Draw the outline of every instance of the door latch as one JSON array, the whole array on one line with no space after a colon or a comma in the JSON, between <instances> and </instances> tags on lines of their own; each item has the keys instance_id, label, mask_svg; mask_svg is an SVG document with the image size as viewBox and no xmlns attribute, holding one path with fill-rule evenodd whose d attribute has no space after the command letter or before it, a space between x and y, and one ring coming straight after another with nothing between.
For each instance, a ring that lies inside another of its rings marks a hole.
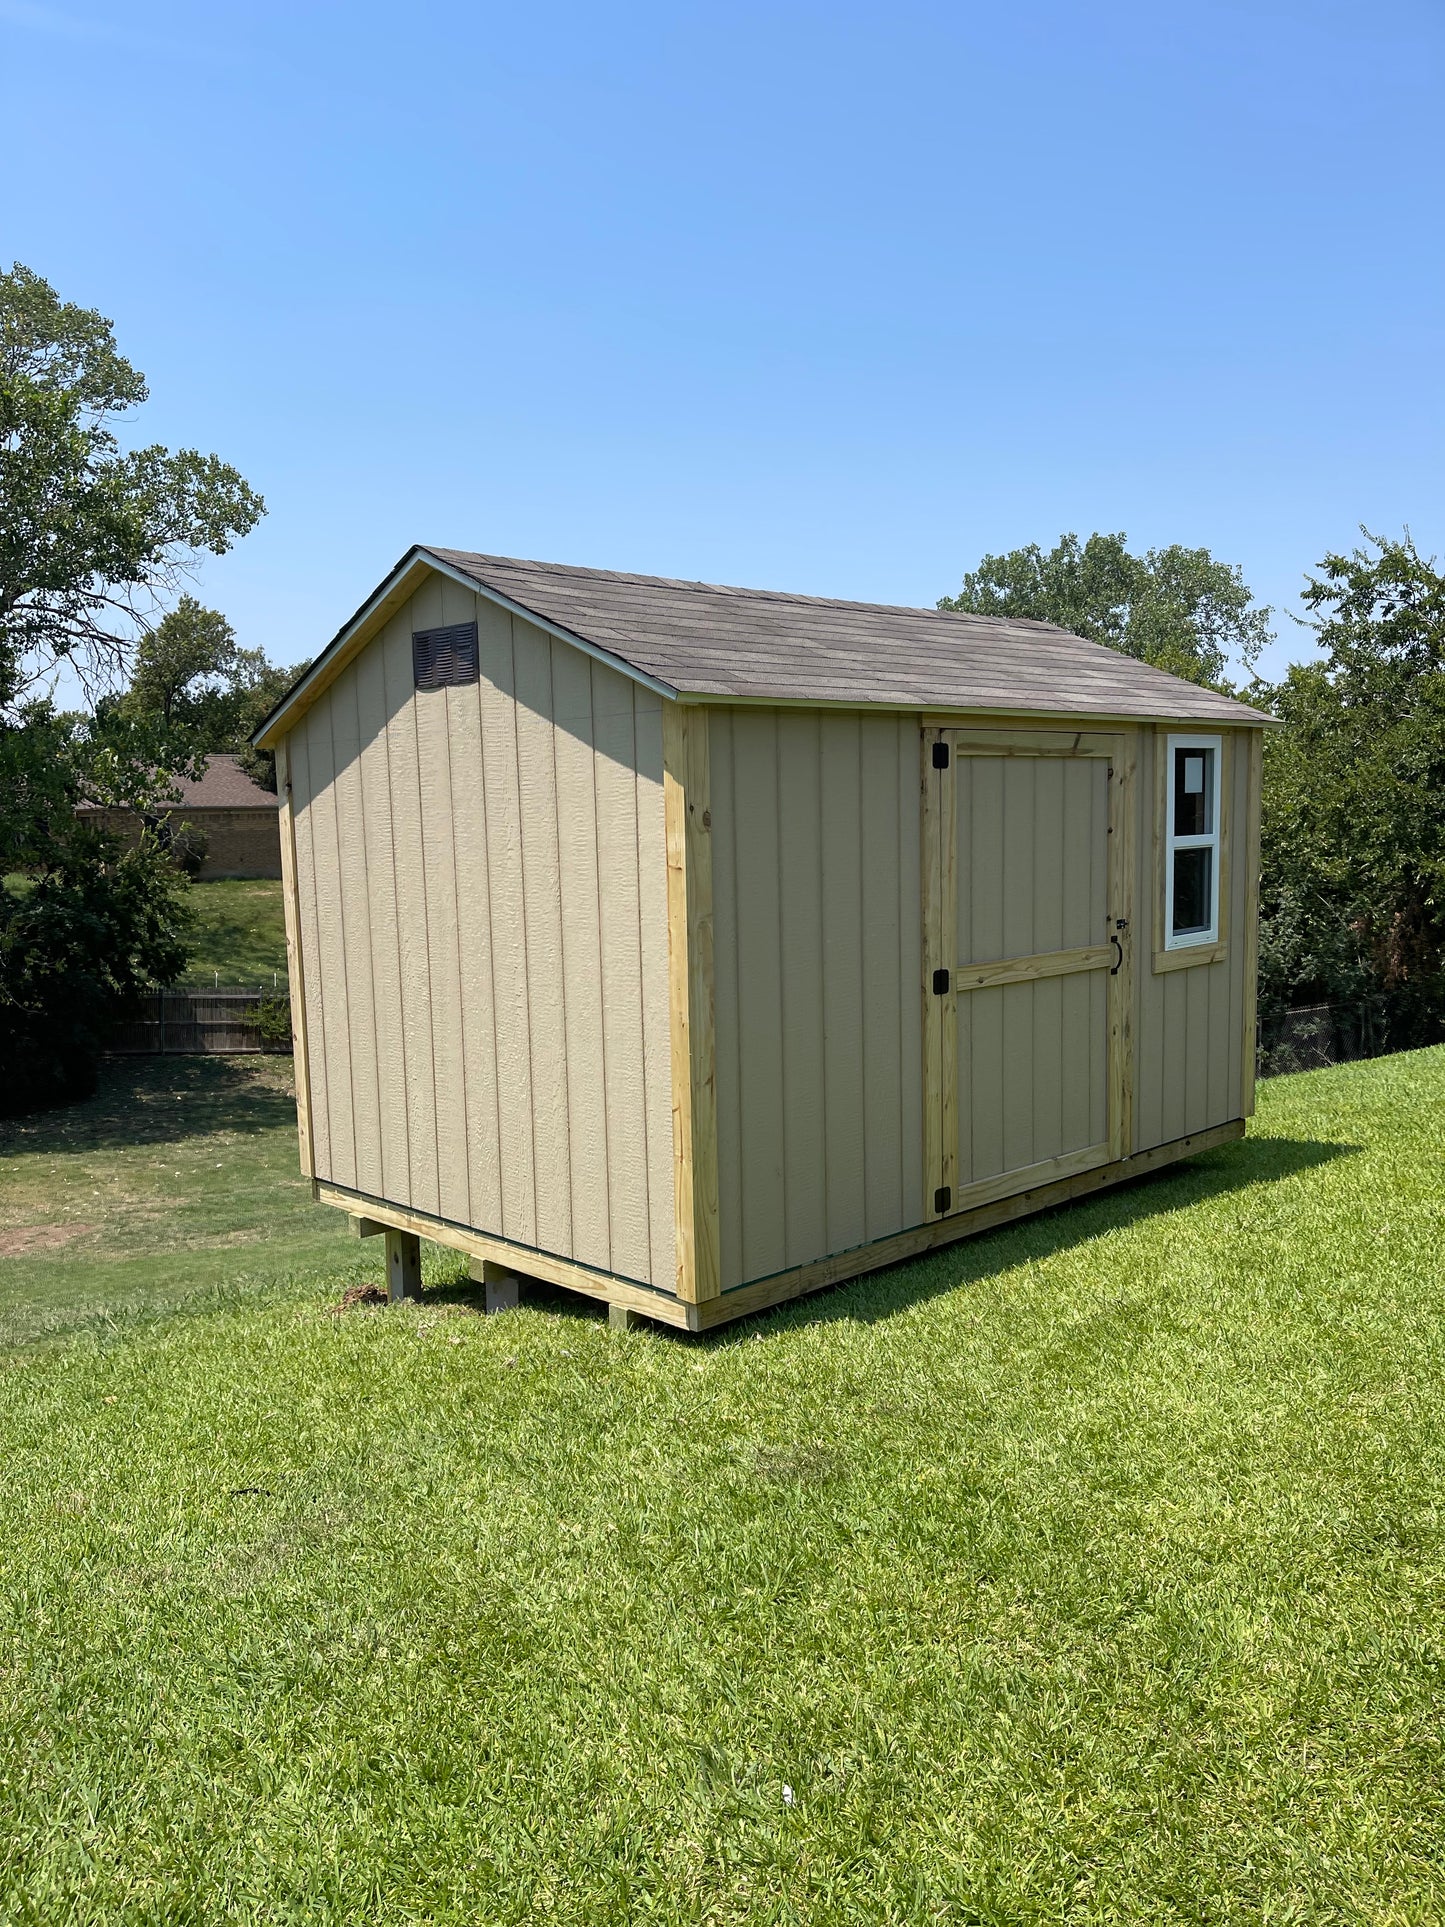
<instances>
[{"instance_id":1,"label":"door latch","mask_svg":"<svg viewBox=\"0 0 1445 1927\"><path fill-rule=\"evenodd\" d=\"M1116 951L1116 960L1110 970L1110 976L1117 975L1121 969L1124 958L1122 944L1117 933L1128 929L1128 919L1124 918L1114 919L1114 931L1110 933L1109 940Z\"/></svg>"}]
</instances>

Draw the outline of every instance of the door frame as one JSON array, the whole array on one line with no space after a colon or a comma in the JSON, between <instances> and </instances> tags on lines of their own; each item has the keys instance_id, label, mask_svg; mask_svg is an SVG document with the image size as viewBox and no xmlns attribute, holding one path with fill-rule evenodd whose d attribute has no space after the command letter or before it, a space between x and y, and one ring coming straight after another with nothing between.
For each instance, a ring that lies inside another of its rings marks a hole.
<instances>
[{"instance_id":1,"label":"door frame","mask_svg":"<svg viewBox=\"0 0 1445 1927\"><path fill-rule=\"evenodd\" d=\"M926 1219L934 1220L1129 1156L1133 1138L1137 727L1106 729L977 727L924 718L921 730L923 1085ZM957 769L961 755L1108 759L1107 931L1100 946L979 968L977 984L961 981L954 952L957 928ZM986 983L1017 981L1101 967L1109 968L1106 1017L1106 1134L1101 1143L958 1188L958 996ZM935 992L935 973L947 971L947 991ZM934 757L939 745L948 751L941 767Z\"/></svg>"}]
</instances>

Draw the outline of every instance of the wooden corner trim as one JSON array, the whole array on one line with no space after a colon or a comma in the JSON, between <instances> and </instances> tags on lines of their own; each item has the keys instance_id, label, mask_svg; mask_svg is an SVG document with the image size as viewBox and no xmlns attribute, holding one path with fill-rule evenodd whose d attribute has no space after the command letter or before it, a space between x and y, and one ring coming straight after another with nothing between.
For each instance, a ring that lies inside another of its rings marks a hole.
<instances>
[{"instance_id":1,"label":"wooden corner trim","mask_svg":"<svg viewBox=\"0 0 1445 1927\"><path fill-rule=\"evenodd\" d=\"M670 1013L678 1297L691 1305L716 1297L721 1289L717 1141L715 1008L709 720L706 709L663 701L664 802L667 878Z\"/></svg>"}]
</instances>

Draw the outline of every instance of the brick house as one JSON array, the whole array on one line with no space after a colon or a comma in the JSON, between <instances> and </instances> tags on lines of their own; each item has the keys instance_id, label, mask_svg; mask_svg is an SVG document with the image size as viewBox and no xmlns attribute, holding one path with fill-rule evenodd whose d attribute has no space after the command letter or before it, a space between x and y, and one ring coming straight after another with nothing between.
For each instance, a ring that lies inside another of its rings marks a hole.
<instances>
[{"instance_id":1,"label":"brick house","mask_svg":"<svg viewBox=\"0 0 1445 1927\"><path fill-rule=\"evenodd\" d=\"M233 753L212 754L200 779L175 778L176 803L164 814L173 832L189 831L189 848L200 847L200 861L193 873L200 881L221 878L281 878L278 796L260 786L246 773ZM80 813L129 841L139 836L139 823L133 812L83 804Z\"/></svg>"}]
</instances>

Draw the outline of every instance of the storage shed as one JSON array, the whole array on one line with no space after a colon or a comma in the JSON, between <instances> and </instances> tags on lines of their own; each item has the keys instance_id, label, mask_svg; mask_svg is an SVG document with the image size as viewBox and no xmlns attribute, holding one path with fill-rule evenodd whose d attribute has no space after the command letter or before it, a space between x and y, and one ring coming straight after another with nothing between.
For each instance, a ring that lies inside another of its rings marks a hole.
<instances>
[{"instance_id":1,"label":"storage shed","mask_svg":"<svg viewBox=\"0 0 1445 1927\"><path fill-rule=\"evenodd\" d=\"M1253 1105L1261 713L1045 624L723 587L413 547L257 732L277 754L302 1166L318 1199L387 1234L393 1287L415 1281L418 1236L468 1252L502 1298L512 1275L544 1279L694 1332L1115 1182L1241 1135Z\"/></svg>"}]
</instances>

